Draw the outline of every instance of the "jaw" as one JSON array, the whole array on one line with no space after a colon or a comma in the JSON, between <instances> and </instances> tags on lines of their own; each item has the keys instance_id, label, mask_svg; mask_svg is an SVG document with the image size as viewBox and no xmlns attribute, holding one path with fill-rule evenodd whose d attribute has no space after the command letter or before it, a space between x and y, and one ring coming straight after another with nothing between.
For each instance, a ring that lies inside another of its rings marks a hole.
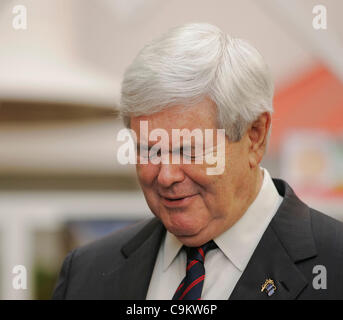
<instances>
[{"instance_id":1,"label":"jaw","mask_svg":"<svg viewBox=\"0 0 343 320\"><path fill-rule=\"evenodd\" d=\"M163 222L169 232L173 233L178 239L182 243L187 246L194 247L200 246L209 241L213 239L222 233L225 229L225 223L221 218L216 218L208 217L208 219L200 221L196 221L196 224L190 217L186 222L186 219L178 219L180 220L173 219Z\"/></svg>"},{"instance_id":2,"label":"jaw","mask_svg":"<svg viewBox=\"0 0 343 320\"><path fill-rule=\"evenodd\" d=\"M184 210L178 208L178 209L167 210L163 210L160 215L160 218L167 229L177 237L191 237L199 233L206 225L206 221L202 219L196 213L196 211L188 209Z\"/></svg>"}]
</instances>

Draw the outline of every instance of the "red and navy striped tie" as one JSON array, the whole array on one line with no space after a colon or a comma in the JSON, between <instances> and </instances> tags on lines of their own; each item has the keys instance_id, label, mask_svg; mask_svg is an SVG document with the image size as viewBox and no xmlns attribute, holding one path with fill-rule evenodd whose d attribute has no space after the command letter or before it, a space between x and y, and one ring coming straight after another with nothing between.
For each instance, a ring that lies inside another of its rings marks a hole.
<instances>
[{"instance_id":1,"label":"red and navy striped tie","mask_svg":"<svg viewBox=\"0 0 343 320\"><path fill-rule=\"evenodd\" d=\"M217 247L215 243L211 240L200 247L186 247L187 257L187 262L186 275L177 289L173 297L173 300L197 300L201 299L201 295L203 287L205 276L205 271L204 264L205 256L208 251Z\"/></svg>"}]
</instances>

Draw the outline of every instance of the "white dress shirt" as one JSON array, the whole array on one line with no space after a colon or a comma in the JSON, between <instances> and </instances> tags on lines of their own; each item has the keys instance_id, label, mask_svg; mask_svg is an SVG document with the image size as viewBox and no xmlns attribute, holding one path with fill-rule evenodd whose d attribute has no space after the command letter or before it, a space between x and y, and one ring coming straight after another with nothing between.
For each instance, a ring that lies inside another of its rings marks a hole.
<instances>
[{"instance_id":1,"label":"white dress shirt","mask_svg":"<svg viewBox=\"0 0 343 320\"><path fill-rule=\"evenodd\" d=\"M204 266L206 271L202 294L202 299L206 300L221 300L229 298L234 288L245 269L262 236L279 207L283 199L278 193L270 176L266 169L261 168L264 172L263 182L260 190L256 198L244 214L233 226L213 240L219 247L207 253ZM172 234L167 231L160 247L147 294L147 300L153 300L162 299L171 300L177 288L185 276L187 259L185 251L181 249L183 244Z\"/></svg>"}]
</instances>

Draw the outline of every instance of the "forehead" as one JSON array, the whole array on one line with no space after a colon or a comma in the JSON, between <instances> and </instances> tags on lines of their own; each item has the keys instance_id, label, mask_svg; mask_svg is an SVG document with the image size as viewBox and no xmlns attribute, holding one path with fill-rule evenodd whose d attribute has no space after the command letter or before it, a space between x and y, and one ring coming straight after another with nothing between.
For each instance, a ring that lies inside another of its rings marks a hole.
<instances>
[{"instance_id":1,"label":"forehead","mask_svg":"<svg viewBox=\"0 0 343 320\"><path fill-rule=\"evenodd\" d=\"M162 111L149 115L140 116L131 118L131 128L139 135L139 131L141 121L147 121L149 131L156 129L163 129L170 133L172 129L188 129L191 131L194 129L215 129L217 126L217 116L215 103L207 98L202 101L190 107L181 105L172 106Z\"/></svg>"}]
</instances>

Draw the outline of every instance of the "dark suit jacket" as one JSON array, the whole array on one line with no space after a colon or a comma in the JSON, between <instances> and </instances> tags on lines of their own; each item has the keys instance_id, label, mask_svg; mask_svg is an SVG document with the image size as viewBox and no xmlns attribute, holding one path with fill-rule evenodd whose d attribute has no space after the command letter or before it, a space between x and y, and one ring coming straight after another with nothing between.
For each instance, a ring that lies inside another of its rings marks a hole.
<instances>
[{"instance_id":1,"label":"dark suit jacket","mask_svg":"<svg viewBox=\"0 0 343 320\"><path fill-rule=\"evenodd\" d=\"M343 299L343 224L309 207L299 200L287 183L281 180L273 179L279 193L284 198L280 207L270 223L252 256L245 270L231 294L230 299ZM121 231L112 234L102 239L72 251L68 255L65 260L52 299L145 299L161 240L165 232L165 228L157 218L153 218ZM317 264L326 267L327 275L326 289L314 289L313 280L317 282L319 274L314 268ZM273 279L277 289L274 294L269 297L265 292L261 292L261 287L267 278Z\"/></svg>"}]
</instances>

